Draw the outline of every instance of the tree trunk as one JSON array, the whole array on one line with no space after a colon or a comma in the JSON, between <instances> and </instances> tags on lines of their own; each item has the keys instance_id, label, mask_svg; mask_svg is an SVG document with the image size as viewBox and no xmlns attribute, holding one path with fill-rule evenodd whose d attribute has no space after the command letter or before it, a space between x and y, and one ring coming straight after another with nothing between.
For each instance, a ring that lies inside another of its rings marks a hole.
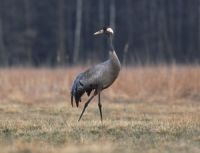
<instances>
[{"instance_id":1,"label":"tree trunk","mask_svg":"<svg viewBox=\"0 0 200 153\"><path fill-rule=\"evenodd\" d=\"M198 1L198 49L196 50L200 51L200 1ZM199 53L199 55L200 55L200 54Z\"/></svg>"},{"instance_id":2,"label":"tree trunk","mask_svg":"<svg viewBox=\"0 0 200 153\"><path fill-rule=\"evenodd\" d=\"M115 23L116 11L115 4L115 0L110 0L110 25L115 32Z\"/></svg>"},{"instance_id":3,"label":"tree trunk","mask_svg":"<svg viewBox=\"0 0 200 153\"><path fill-rule=\"evenodd\" d=\"M57 61L58 65L64 65L65 61L65 36L64 21L64 0L59 0L58 3L58 40L57 38L58 42L57 40L58 45L57 54Z\"/></svg>"},{"instance_id":4,"label":"tree trunk","mask_svg":"<svg viewBox=\"0 0 200 153\"><path fill-rule=\"evenodd\" d=\"M79 59L79 54L80 42L81 34L82 18L82 0L77 0L76 11L76 22L75 33L74 48L73 63L77 62Z\"/></svg>"},{"instance_id":5,"label":"tree trunk","mask_svg":"<svg viewBox=\"0 0 200 153\"><path fill-rule=\"evenodd\" d=\"M94 53L92 54L96 57L95 58L99 60L104 59L108 56L108 53L104 50L106 50L105 47L105 43L103 43L103 39L104 41L103 37L99 37L101 38L98 38L98 42L97 39L93 38L97 41L93 41L97 43L96 44L95 47L96 45L98 49L98 53ZM99 23L98 27L101 28L105 26L105 22L104 11L105 11L104 4L104 0L99 0L98 15L99 13Z\"/></svg>"},{"instance_id":6,"label":"tree trunk","mask_svg":"<svg viewBox=\"0 0 200 153\"><path fill-rule=\"evenodd\" d=\"M3 29L3 25L1 15L0 13L0 52L1 52L0 56L1 62L4 66L8 66L8 56L6 52L6 49L4 41Z\"/></svg>"},{"instance_id":7,"label":"tree trunk","mask_svg":"<svg viewBox=\"0 0 200 153\"><path fill-rule=\"evenodd\" d=\"M104 1L103 0L99 0L99 23L100 27L106 26L104 24L104 19L105 21L104 16Z\"/></svg>"},{"instance_id":8,"label":"tree trunk","mask_svg":"<svg viewBox=\"0 0 200 153\"><path fill-rule=\"evenodd\" d=\"M127 12L126 17L128 32L128 37L127 44L132 43L134 42L132 42L133 40L133 36L132 38L133 32L133 23L132 25L133 22L132 17L129 17L133 15L132 6L131 4L132 0L126 0L127 6L126 4L127 7L126 12L127 10L126 14Z\"/></svg>"},{"instance_id":9,"label":"tree trunk","mask_svg":"<svg viewBox=\"0 0 200 153\"><path fill-rule=\"evenodd\" d=\"M32 65L32 43L34 35L34 31L33 31L31 26L32 26L31 20L32 20L30 0L24 0L25 12L25 38L24 42L25 44L24 43L25 51L24 49L26 56L27 54L27 63L30 65Z\"/></svg>"},{"instance_id":10,"label":"tree trunk","mask_svg":"<svg viewBox=\"0 0 200 153\"><path fill-rule=\"evenodd\" d=\"M159 40L161 41L160 44L161 46L160 47L161 55L163 56L163 60L165 60L164 62L168 61L173 58L173 55L171 51L172 50L171 48L171 44L169 40L169 31L168 24L166 20L166 9L165 5L166 6L164 2L161 3L162 6L160 7L162 7L159 14L159 18L158 18L160 22L159 24L160 26L160 36Z\"/></svg>"}]
</instances>

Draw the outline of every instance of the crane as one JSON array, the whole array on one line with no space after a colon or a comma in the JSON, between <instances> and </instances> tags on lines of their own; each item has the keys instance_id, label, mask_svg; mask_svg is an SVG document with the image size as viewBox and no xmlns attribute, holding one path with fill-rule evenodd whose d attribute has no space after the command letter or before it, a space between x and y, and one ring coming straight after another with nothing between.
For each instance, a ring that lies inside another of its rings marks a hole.
<instances>
[{"instance_id":1,"label":"crane","mask_svg":"<svg viewBox=\"0 0 200 153\"><path fill-rule=\"evenodd\" d=\"M112 42L114 33L112 29L109 27L104 27L104 28L94 33L94 35L96 35L105 34L109 39L108 38L109 50L109 59L81 73L75 79L71 89L71 104L73 108L73 99L75 99L76 104L77 108L79 106L79 102L81 102L81 98L86 91L88 97L89 95L90 97L85 104L83 109L78 120L79 121L80 121L88 105L97 94L98 96L98 106L100 114L100 118L102 122L102 112L101 95L101 91L109 87L116 79L117 78L121 68L121 65L117 55L114 49L113 44ZM93 96L90 96L90 95L93 90L94 91L92 95Z\"/></svg>"}]
</instances>

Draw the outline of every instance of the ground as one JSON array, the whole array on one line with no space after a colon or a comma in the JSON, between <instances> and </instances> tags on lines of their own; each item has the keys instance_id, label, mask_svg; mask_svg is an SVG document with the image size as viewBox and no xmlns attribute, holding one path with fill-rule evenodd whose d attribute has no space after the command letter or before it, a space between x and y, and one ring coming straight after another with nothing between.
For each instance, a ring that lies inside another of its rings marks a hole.
<instances>
[{"instance_id":1,"label":"ground","mask_svg":"<svg viewBox=\"0 0 200 153\"><path fill-rule=\"evenodd\" d=\"M100 119L97 103L97 98L92 101L80 122L77 121L87 97L85 96L79 108L71 107L70 98L70 88L74 78L84 68L52 69L26 69L22 68L8 69L0 69L0 142L1 152L12 153L16 152L23 153L40 153L69 152L73 153L84 152L95 152L116 153L127 152L144 153L177 152L186 153L191 152L196 153L200 152L200 94L200 68L197 66L160 66L158 67L140 67L123 69L118 79L111 88L106 90L102 93L103 117L103 123Z\"/></svg>"}]
</instances>

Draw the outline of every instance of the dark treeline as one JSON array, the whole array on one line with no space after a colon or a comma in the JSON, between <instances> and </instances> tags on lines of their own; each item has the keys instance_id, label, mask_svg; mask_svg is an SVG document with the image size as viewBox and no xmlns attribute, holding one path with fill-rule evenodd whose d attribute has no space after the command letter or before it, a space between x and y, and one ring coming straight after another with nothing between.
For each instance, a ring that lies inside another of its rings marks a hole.
<instances>
[{"instance_id":1,"label":"dark treeline","mask_svg":"<svg viewBox=\"0 0 200 153\"><path fill-rule=\"evenodd\" d=\"M124 62L131 64L144 63L169 63L173 62L182 63L200 63L200 0L108 0L43 0L39 1L35 0L0 0L0 66L14 66L18 65L33 66L49 66L66 65L95 62L105 60L108 53L106 46L106 38L101 36L94 38L93 33L106 25L110 25L115 31L115 48L119 55L120 59Z\"/></svg>"}]
</instances>

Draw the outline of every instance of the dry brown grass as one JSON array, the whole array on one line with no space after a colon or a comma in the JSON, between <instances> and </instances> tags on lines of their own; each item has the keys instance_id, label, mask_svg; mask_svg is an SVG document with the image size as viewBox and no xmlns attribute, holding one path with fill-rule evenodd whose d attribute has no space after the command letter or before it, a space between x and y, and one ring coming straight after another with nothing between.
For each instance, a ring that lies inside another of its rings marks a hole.
<instances>
[{"instance_id":1,"label":"dry brown grass","mask_svg":"<svg viewBox=\"0 0 200 153\"><path fill-rule=\"evenodd\" d=\"M175 66L171 66L167 67L165 66L149 67L145 67L129 68L125 70L121 74L121 76L118 81L114 86L118 86L118 90L119 89L125 94L132 99L139 99L151 101L152 100L163 100L161 101L175 100L188 98L195 101L196 100L198 101L200 97L199 98L200 88L200 67L196 66L177 66L173 65Z\"/></svg>"},{"instance_id":2,"label":"dry brown grass","mask_svg":"<svg viewBox=\"0 0 200 153\"><path fill-rule=\"evenodd\" d=\"M103 95L107 100L116 101L120 100L131 101L149 101L147 102L156 101L172 101L176 100L189 99L193 101L200 101L200 66L158 66L156 67L145 67L127 68L122 70L119 77L112 87L104 91ZM0 96L1 102L9 100L9 101L26 102L24 103L51 101L53 102L61 100L68 100L70 95L70 89L74 79L77 74L82 71L86 69L85 67L80 67L76 68L56 69L25 69L21 68L11 69L0 69Z\"/></svg>"},{"instance_id":3,"label":"dry brown grass","mask_svg":"<svg viewBox=\"0 0 200 153\"><path fill-rule=\"evenodd\" d=\"M102 95L103 113L104 120L102 124L99 118L99 114L96 102L92 102L80 123L76 122L84 103L78 109L70 107L70 90L73 80L77 74L86 67L59 69L27 69L21 68L0 70L0 142L1 152L39 152L46 152L50 153L59 152L116 152L150 152L154 153L161 152L200 152L200 102L200 67L196 66L177 66L138 67L123 69L118 79L111 88L104 91ZM83 100L86 100L86 95Z\"/></svg>"}]
</instances>

